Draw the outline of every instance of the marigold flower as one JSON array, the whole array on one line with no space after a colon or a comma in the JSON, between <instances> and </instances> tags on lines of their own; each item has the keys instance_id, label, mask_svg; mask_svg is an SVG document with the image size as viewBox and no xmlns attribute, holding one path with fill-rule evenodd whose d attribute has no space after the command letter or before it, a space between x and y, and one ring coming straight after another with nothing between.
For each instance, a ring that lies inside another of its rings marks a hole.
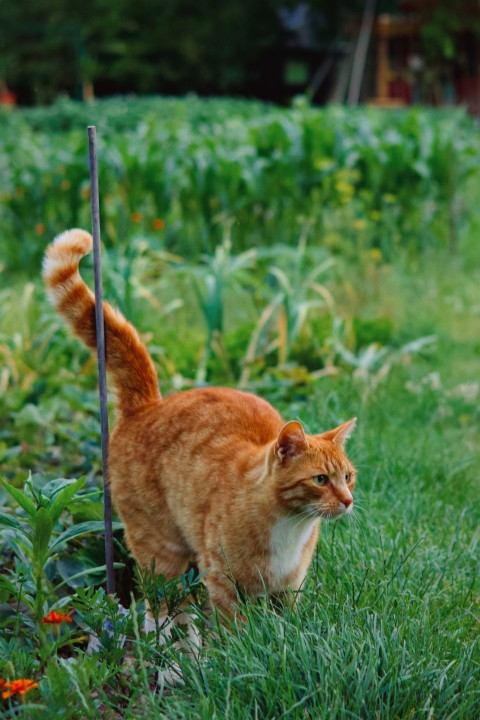
<instances>
[{"instance_id":1,"label":"marigold flower","mask_svg":"<svg viewBox=\"0 0 480 720\"><path fill-rule=\"evenodd\" d=\"M2 695L2 699L7 699L15 695L23 695L33 689L38 687L38 683L37 683L30 679L19 679L9 682L2 681L3 683L2 688L4 688Z\"/></svg>"},{"instance_id":2,"label":"marigold flower","mask_svg":"<svg viewBox=\"0 0 480 720\"><path fill-rule=\"evenodd\" d=\"M163 219L159 218L155 218L152 222L152 226L154 230L160 230L164 229L165 225L165 223Z\"/></svg>"},{"instance_id":3,"label":"marigold flower","mask_svg":"<svg viewBox=\"0 0 480 720\"><path fill-rule=\"evenodd\" d=\"M142 217L141 213L137 212L133 212L131 215L131 218L132 222L137 223L138 223L141 221Z\"/></svg>"},{"instance_id":4,"label":"marigold flower","mask_svg":"<svg viewBox=\"0 0 480 720\"><path fill-rule=\"evenodd\" d=\"M70 615L52 610L48 614L48 615L43 618L41 622L43 624L58 624L64 622L73 623L72 619Z\"/></svg>"}]
</instances>

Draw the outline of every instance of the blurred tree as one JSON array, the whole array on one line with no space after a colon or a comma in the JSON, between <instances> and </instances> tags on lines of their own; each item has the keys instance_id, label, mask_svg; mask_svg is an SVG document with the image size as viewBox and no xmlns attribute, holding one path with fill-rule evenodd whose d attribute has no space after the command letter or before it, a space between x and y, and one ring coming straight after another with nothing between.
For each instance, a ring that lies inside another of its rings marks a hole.
<instances>
[{"instance_id":1,"label":"blurred tree","mask_svg":"<svg viewBox=\"0 0 480 720\"><path fill-rule=\"evenodd\" d=\"M0 4L0 74L18 93L22 99L41 102L50 99L59 89L71 82L71 72L75 64L75 46L72 42L74 35L71 19L67 25L65 16L62 10L63 0L23 0L19 4L5 2Z\"/></svg>"},{"instance_id":2,"label":"blurred tree","mask_svg":"<svg viewBox=\"0 0 480 720\"><path fill-rule=\"evenodd\" d=\"M268 88L270 66L283 33L277 10L283 3L278 0L241 0L138 0L134 3L118 0L114 4L109 0L22 0L18 3L0 3L0 74L19 95L22 102L45 102L53 99L60 91L78 95L82 84L93 82L97 92L187 92L214 93L239 92L252 85L254 95L259 88Z\"/></svg>"},{"instance_id":3,"label":"blurred tree","mask_svg":"<svg viewBox=\"0 0 480 720\"><path fill-rule=\"evenodd\" d=\"M329 52L343 34L346 13L363 11L365 0L266 0L123 0L18 0L12 3L5 0L0 5L0 79L16 92L21 103L49 102L62 92L78 97L92 83L98 95L129 92L178 94L192 91L204 94L241 94L276 100L283 100L283 66L285 47L293 39L281 17L282 11L301 8L308 13L308 34L313 46ZM410 4L425 8L424 40L429 53L449 57L456 51L455 32L459 26L478 22L477 0L411 0ZM406 3L399 0L377 0L377 12L394 11Z\"/></svg>"},{"instance_id":4,"label":"blurred tree","mask_svg":"<svg viewBox=\"0 0 480 720\"><path fill-rule=\"evenodd\" d=\"M478 38L480 34L480 6L478 0L434 0L421 0L419 7L421 14L423 46L427 61L433 66L440 67L444 61L462 60L460 49L461 32L467 31L472 33Z\"/></svg>"}]
</instances>

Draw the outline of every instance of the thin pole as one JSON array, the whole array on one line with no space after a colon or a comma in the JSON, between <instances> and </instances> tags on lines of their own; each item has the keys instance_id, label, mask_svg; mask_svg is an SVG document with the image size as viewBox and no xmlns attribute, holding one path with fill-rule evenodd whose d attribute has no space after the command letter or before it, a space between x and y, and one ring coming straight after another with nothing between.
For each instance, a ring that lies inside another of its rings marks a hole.
<instances>
[{"instance_id":1,"label":"thin pole","mask_svg":"<svg viewBox=\"0 0 480 720\"><path fill-rule=\"evenodd\" d=\"M357 44L354 55L352 77L347 102L348 105L357 105L359 100L361 87L364 73L367 52L372 30L373 23L375 18L375 8L376 0L366 0L362 21Z\"/></svg>"},{"instance_id":2,"label":"thin pole","mask_svg":"<svg viewBox=\"0 0 480 720\"><path fill-rule=\"evenodd\" d=\"M95 291L96 333L99 385L102 458L104 493L105 554L107 578L107 594L113 594L115 590L111 504L111 495L108 480L108 421L104 325L100 235L100 222L97 157L96 150L96 126L88 126L89 156L91 187L91 205Z\"/></svg>"}]
</instances>

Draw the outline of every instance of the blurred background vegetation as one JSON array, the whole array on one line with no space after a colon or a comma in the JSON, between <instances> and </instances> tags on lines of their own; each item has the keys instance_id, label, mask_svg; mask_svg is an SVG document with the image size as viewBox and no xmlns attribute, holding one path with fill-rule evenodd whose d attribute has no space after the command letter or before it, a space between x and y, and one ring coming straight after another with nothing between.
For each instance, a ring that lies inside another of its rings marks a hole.
<instances>
[{"instance_id":1,"label":"blurred background vegetation","mask_svg":"<svg viewBox=\"0 0 480 720\"><path fill-rule=\"evenodd\" d=\"M62 93L77 99L123 93L159 93L166 94L239 95L281 102L288 101L295 93L308 91L317 102L346 99L352 65L362 66L360 95L362 99L443 102L478 100L478 54L476 48L480 27L478 4L475 0L353 0L332 3L325 0L262 0L138 0L133 3L126 0L22 0L17 3L0 3L0 79L19 104L49 103ZM357 53L357 38L370 40L364 64ZM387 41L387 62L383 45Z\"/></svg>"}]
</instances>

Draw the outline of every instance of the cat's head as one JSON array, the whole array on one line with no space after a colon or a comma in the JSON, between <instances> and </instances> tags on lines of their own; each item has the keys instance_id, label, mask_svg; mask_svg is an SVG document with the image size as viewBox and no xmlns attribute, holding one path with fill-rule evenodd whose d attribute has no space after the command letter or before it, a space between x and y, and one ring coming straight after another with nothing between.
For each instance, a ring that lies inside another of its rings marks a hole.
<instances>
[{"instance_id":1,"label":"cat's head","mask_svg":"<svg viewBox=\"0 0 480 720\"><path fill-rule=\"evenodd\" d=\"M356 417L334 429L317 435L306 435L300 422L291 421L282 428L272 448L272 462L271 467L277 499L287 513L306 513L328 519L334 519L352 511L353 507L353 499L352 492L356 482L355 469L345 453L344 446L356 423Z\"/></svg>"}]
</instances>

